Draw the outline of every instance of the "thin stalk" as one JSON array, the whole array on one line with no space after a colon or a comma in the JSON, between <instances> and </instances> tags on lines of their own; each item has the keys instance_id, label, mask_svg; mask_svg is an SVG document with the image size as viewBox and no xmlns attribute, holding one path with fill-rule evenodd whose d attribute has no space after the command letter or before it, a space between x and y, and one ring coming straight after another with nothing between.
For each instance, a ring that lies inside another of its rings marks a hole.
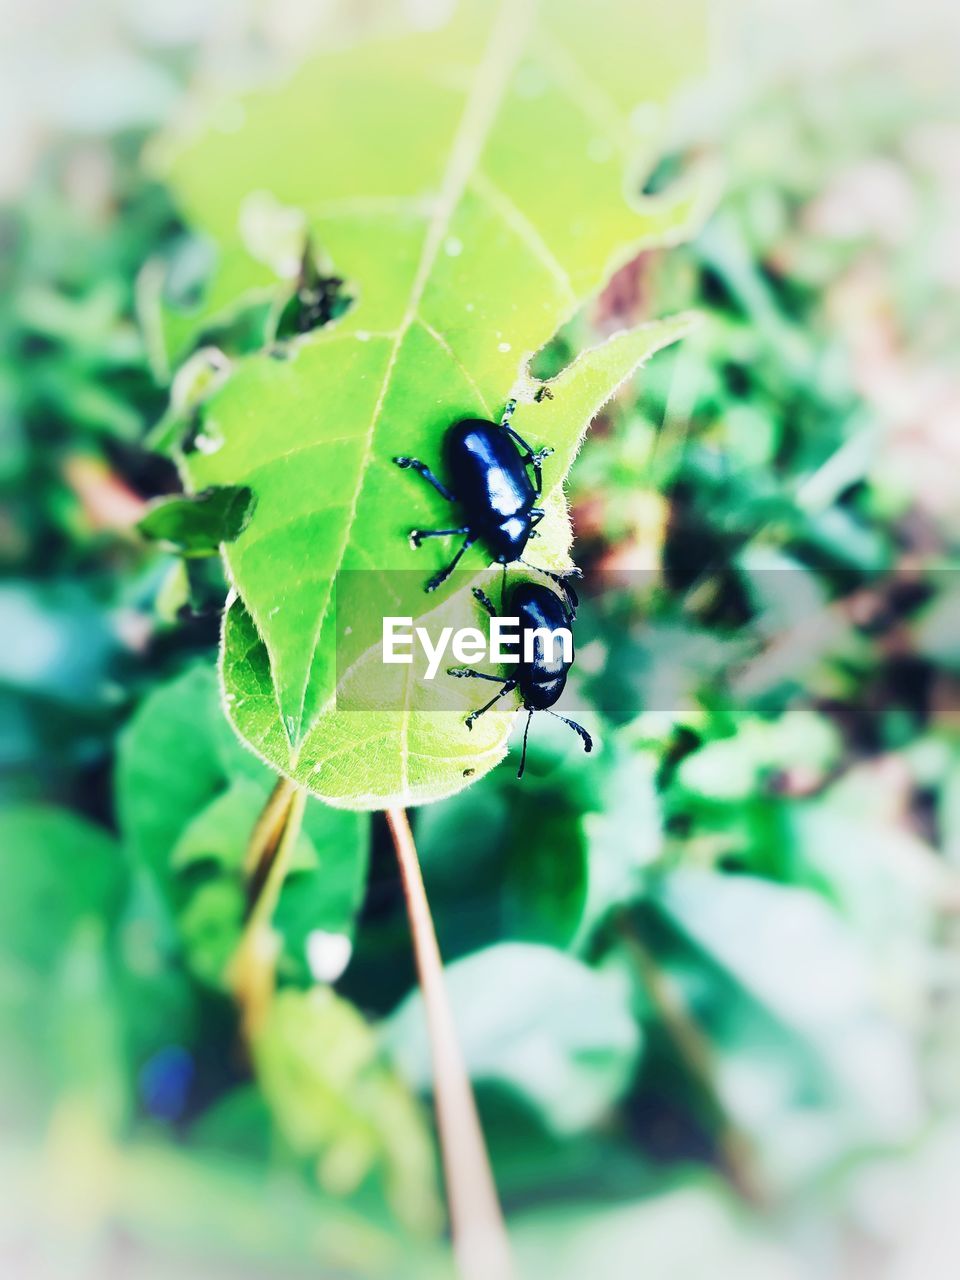
<instances>
[{"instance_id":1,"label":"thin stalk","mask_svg":"<svg viewBox=\"0 0 960 1280\"><path fill-rule=\"evenodd\" d=\"M255 865L260 875L258 888L250 903L243 933L235 955L231 975L233 988L241 1010L244 1035L248 1043L262 1022L273 992L279 940L270 926L301 828L308 793L291 783L287 802L283 810L283 818L276 842L264 844L260 859ZM280 788L279 783L264 812L265 817Z\"/></svg>"},{"instance_id":2,"label":"thin stalk","mask_svg":"<svg viewBox=\"0 0 960 1280\"><path fill-rule=\"evenodd\" d=\"M700 1088L716 1128L717 1146L728 1175L743 1197L756 1206L765 1206L769 1197L756 1176L752 1146L748 1138L730 1118L719 1095L714 1057L706 1037L688 1012L674 981L656 962L652 954L625 921L621 920L621 933L636 963L648 996L690 1076Z\"/></svg>"},{"instance_id":3,"label":"thin stalk","mask_svg":"<svg viewBox=\"0 0 960 1280\"><path fill-rule=\"evenodd\" d=\"M297 789L296 783L281 775L272 791L251 833L244 860L244 876L250 886L262 885L269 869L269 864L282 836L292 799ZM252 905L258 895L255 891L248 896Z\"/></svg>"},{"instance_id":4,"label":"thin stalk","mask_svg":"<svg viewBox=\"0 0 960 1280\"><path fill-rule=\"evenodd\" d=\"M385 812L399 863L420 986L423 995L434 1078L434 1096L451 1224L453 1245L461 1280L509 1280L514 1275L509 1242L472 1090L460 1047L443 975L442 962L412 834L405 810L396 807Z\"/></svg>"}]
</instances>

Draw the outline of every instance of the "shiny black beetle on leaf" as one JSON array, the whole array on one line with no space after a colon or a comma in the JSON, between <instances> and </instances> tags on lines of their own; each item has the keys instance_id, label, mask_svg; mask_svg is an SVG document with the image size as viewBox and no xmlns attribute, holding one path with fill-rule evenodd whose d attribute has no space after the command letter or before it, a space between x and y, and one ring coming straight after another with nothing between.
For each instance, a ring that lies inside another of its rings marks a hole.
<instances>
[{"instance_id":1,"label":"shiny black beetle on leaf","mask_svg":"<svg viewBox=\"0 0 960 1280\"><path fill-rule=\"evenodd\" d=\"M572 632L578 601L575 591L565 578L550 574L560 586L562 595L544 583L532 581L519 582L507 594L502 616L519 619L520 660L514 676L506 678L480 672L468 667L448 669L453 677L479 679L500 683L502 687L492 699L469 715L466 720L467 727L504 697L515 690L519 691L522 708L528 712L518 777L523 777L530 723L534 712L544 711L564 722L580 736L588 753L592 750L592 738L582 726L551 709L563 692L573 659L572 647L567 662L554 644L548 643L544 632L551 633L564 628ZM492 618L497 616L494 605L478 587L472 592ZM530 661L524 661L524 635L532 636L532 656Z\"/></svg>"},{"instance_id":2,"label":"shiny black beetle on leaf","mask_svg":"<svg viewBox=\"0 0 960 1280\"><path fill-rule=\"evenodd\" d=\"M443 448L444 462L449 481L449 488L421 461L406 456L393 459L400 467L413 469L426 479L445 499L460 506L466 519L456 528L411 531L411 542L418 547L423 539L464 534L464 542L448 566L432 577L425 587L430 593L448 578L467 549L480 540L497 563L505 565L520 560L527 543L545 512L535 504L542 491L541 462L554 451L550 449L533 450L508 424L517 404L513 399L507 405L500 424L480 419L464 419L453 424L445 434Z\"/></svg>"}]
</instances>

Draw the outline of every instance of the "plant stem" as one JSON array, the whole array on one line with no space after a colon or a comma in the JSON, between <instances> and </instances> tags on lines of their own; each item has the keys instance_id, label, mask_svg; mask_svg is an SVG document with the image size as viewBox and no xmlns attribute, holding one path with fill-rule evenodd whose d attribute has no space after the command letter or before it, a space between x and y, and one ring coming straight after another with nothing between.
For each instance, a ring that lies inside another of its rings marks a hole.
<instances>
[{"instance_id":1,"label":"plant stem","mask_svg":"<svg viewBox=\"0 0 960 1280\"><path fill-rule=\"evenodd\" d=\"M424 1002L434 1077L434 1096L451 1223L452 1240L461 1280L508 1280L514 1274L509 1243L472 1090L460 1048L443 975L442 962L412 834L405 810L398 808L385 811L399 863L418 974Z\"/></svg>"},{"instance_id":2,"label":"plant stem","mask_svg":"<svg viewBox=\"0 0 960 1280\"><path fill-rule=\"evenodd\" d=\"M297 789L296 784L282 775L278 780L252 831L244 859L244 874L249 886L262 886L269 871L270 860L275 853L285 826L291 802ZM251 905L258 895L258 891L249 893L249 901Z\"/></svg>"},{"instance_id":3,"label":"plant stem","mask_svg":"<svg viewBox=\"0 0 960 1280\"><path fill-rule=\"evenodd\" d=\"M752 1145L748 1138L731 1120L719 1095L713 1054L704 1034L688 1012L673 980L657 963L652 954L624 919L620 921L621 933L636 963L647 994L690 1076L701 1089L716 1130L716 1139L719 1152L729 1177L743 1197L756 1207L766 1207L768 1197L755 1172Z\"/></svg>"},{"instance_id":4,"label":"plant stem","mask_svg":"<svg viewBox=\"0 0 960 1280\"><path fill-rule=\"evenodd\" d=\"M307 796L307 792L284 779L277 785L255 829L251 844L253 850L257 829L268 826L272 837L265 841L255 865L255 892L250 901L245 927L234 958L231 976L236 997L241 1009L244 1035L248 1043L261 1023L272 995L279 940L270 926L294 848L300 833ZM276 807L270 823L266 822L272 806ZM281 794L284 805L279 809Z\"/></svg>"}]
</instances>

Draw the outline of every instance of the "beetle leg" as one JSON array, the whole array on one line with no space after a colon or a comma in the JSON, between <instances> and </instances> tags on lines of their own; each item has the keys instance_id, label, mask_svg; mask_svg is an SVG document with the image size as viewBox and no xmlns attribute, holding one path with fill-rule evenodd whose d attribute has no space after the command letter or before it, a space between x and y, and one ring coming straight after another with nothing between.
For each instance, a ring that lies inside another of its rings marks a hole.
<instances>
[{"instance_id":1,"label":"beetle leg","mask_svg":"<svg viewBox=\"0 0 960 1280\"><path fill-rule=\"evenodd\" d=\"M552 448L544 447L532 454L528 461L534 472L534 487L537 495L542 494L542 478L541 465L544 459L552 455L556 451Z\"/></svg>"},{"instance_id":2,"label":"beetle leg","mask_svg":"<svg viewBox=\"0 0 960 1280\"><path fill-rule=\"evenodd\" d=\"M514 690L517 686L517 682L514 678L506 681L500 691L488 702L478 709L468 715L465 722L467 728L472 729L473 722L493 706L501 698Z\"/></svg>"},{"instance_id":3,"label":"beetle leg","mask_svg":"<svg viewBox=\"0 0 960 1280\"><path fill-rule=\"evenodd\" d=\"M473 589L472 593L491 618L497 617L495 608L489 598L479 587Z\"/></svg>"},{"instance_id":4,"label":"beetle leg","mask_svg":"<svg viewBox=\"0 0 960 1280\"><path fill-rule=\"evenodd\" d=\"M472 546L477 539L477 535L469 532L464 542L448 566L427 582L425 590L429 593L435 590L450 577L464 553Z\"/></svg>"},{"instance_id":5,"label":"beetle leg","mask_svg":"<svg viewBox=\"0 0 960 1280\"><path fill-rule=\"evenodd\" d=\"M543 708L552 716L562 721L575 731L583 740L585 753L589 753L592 751L593 743L592 737L583 726L572 720L548 708Z\"/></svg>"},{"instance_id":6,"label":"beetle leg","mask_svg":"<svg viewBox=\"0 0 960 1280\"><path fill-rule=\"evenodd\" d=\"M530 445L514 428L509 425L509 420L501 422L501 427L508 433L518 446L525 461L532 461L537 455Z\"/></svg>"},{"instance_id":7,"label":"beetle leg","mask_svg":"<svg viewBox=\"0 0 960 1280\"><path fill-rule=\"evenodd\" d=\"M519 435L509 424L508 420L504 420L501 424L506 431L519 447L524 463L532 467L534 474L534 489L538 496L542 491L542 482L541 465L544 459L554 454L554 449L550 447L545 447L535 451L524 438Z\"/></svg>"},{"instance_id":8,"label":"beetle leg","mask_svg":"<svg viewBox=\"0 0 960 1280\"><path fill-rule=\"evenodd\" d=\"M485 680L498 683L504 683L504 678L503 676L480 672L472 668L464 667L447 669L447 674L456 678L472 678Z\"/></svg>"},{"instance_id":9,"label":"beetle leg","mask_svg":"<svg viewBox=\"0 0 960 1280\"><path fill-rule=\"evenodd\" d=\"M392 460L402 469L413 469L432 485L442 497L451 502L456 501L455 497L447 488L431 471L426 464L414 458L402 456L397 456Z\"/></svg>"},{"instance_id":10,"label":"beetle leg","mask_svg":"<svg viewBox=\"0 0 960 1280\"><path fill-rule=\"evenodd\" d=\"M524 731L521 760L517 776L519 780L522 777L524 772L527 752L527 743L530 726L534 712L530 709Z\"/></svg>"},{"instance_id":11,"label":"beetle leg","mask_svg":"<svg viewBox=\"0 0 960 1280\"><path fill-rule=\"evenodd\" d=\"M424 530L416 529L411 531L409 536L411 542L414 547L418 547L424 539L452 535L465 534L469 531L467 526L457 528L437 530Z\"/></svg>"}]
</instances>

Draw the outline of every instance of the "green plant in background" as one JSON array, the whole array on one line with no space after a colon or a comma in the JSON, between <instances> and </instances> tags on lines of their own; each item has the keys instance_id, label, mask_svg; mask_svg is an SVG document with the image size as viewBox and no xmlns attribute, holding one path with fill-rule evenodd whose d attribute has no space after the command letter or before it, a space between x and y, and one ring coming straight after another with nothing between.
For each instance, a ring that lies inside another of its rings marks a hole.
<instances>
[{"instance_id":1,"label":"green plant in background","mask_svg":"<svg viewBox=\"0 0 960 1280\"><path fill-rule=\"evenodd\" d=\"M655 15L631 15L658 66L608 36L606 5L573 37L564 17L526 46L512 91L484 83L489 128L470 153L449 145L483 46L459 26L346 54L223 112L187 142L163 140L172 186L143 179L130 137L98 146L102 199L61 237L75 253L23 255L5 298L2 385L21 425L5 476L36 491L2 526L5 566L4 751L14 800L0 822L5 1240L23 1232L110 1265L122 1232L125 1265L150 1270L155 1254L281 1271L312 1265L356 1276L448 1275L427 1094L432 1076L402 897L382 821L306 799L272 885L272 931L248 929L251 886L285 832L276 769L349 806L449 794L416 812L416 844L519 1268L533 1276L668 1274L805 1274L801 1239L816 1235L819 1269L877 1230L860 1208L878 1159L934 1134L897 1176L925 1185L954 1107L950 919L956 907L957 764L949 711L956 665L949 573L881 571L954 549L956 524L933 490L904 485L896 415L872 380L876 313L925 324L917 349L933 360L949 327L949 299L923 272L921 239L949 221L931 174L937 151L899 142L930 110L877 72L768 94L728 121L721 210L687 247L656 248L695 212L676 157L619 193L630 138L649 151L646 119L625 106L666 95L690 49L646 33ZM553 529L536 551L564 564L570 541L559 485L593 410L606 406L570 471L568 493L588 590L578 625L577 682L602 731L603 749L587 759L543 725L522 784L499 768L508 715L480 753L458 723L411 718L447 773L397 771L397 725L383 722L369 759L327 711L329 647L311 643L336 555L385 554L425 578L431 567L404 539L434 508L388 461L400 449L433 458L445 423L466 411L495 412L518 384L559 377L554 399L524 405L523 431L552 444ZM915 202L891 270L889 228L831 221L831 193L869 182L877 164L893 166ZM333 469L358 512L314 539L328 560L316 585L289 591L305 562L290 518L313 511ZM240 598L231 605L222 668L237 736L220 709L214 656L225 585L212 550L224 534ZM378 396L396 395L366 464L330 441L336 418L363 444ZM623 384L647 349L675 335L650 323L694 308L704 323ZM174 477L142 444L151 426L195 493L146 506ZM17 210L18 244L46 244L49 195ZM345 92L344 164L321 164L322 127ZM260 642L249 615L292 599L304 605ZM512 157L533 139L551 179L538 184ZM317 453L318 477L279 458L297 438ZM570 245L554 238L574 210L601 222ZM251 941L267 942L268 1002L250 974ZM423 249L433 245L416 312L398 341ZM263 532L274 581L242 549ZM884 329L886 366L918 359ZM447 191L442 237L422 203ZM524 358L573 316L528 376ZM461 198L441 178L453 153ZM60 183L89 151L67 150ZM70 300L86 319L57 328Z\"/></svg>"}]
</instances>

